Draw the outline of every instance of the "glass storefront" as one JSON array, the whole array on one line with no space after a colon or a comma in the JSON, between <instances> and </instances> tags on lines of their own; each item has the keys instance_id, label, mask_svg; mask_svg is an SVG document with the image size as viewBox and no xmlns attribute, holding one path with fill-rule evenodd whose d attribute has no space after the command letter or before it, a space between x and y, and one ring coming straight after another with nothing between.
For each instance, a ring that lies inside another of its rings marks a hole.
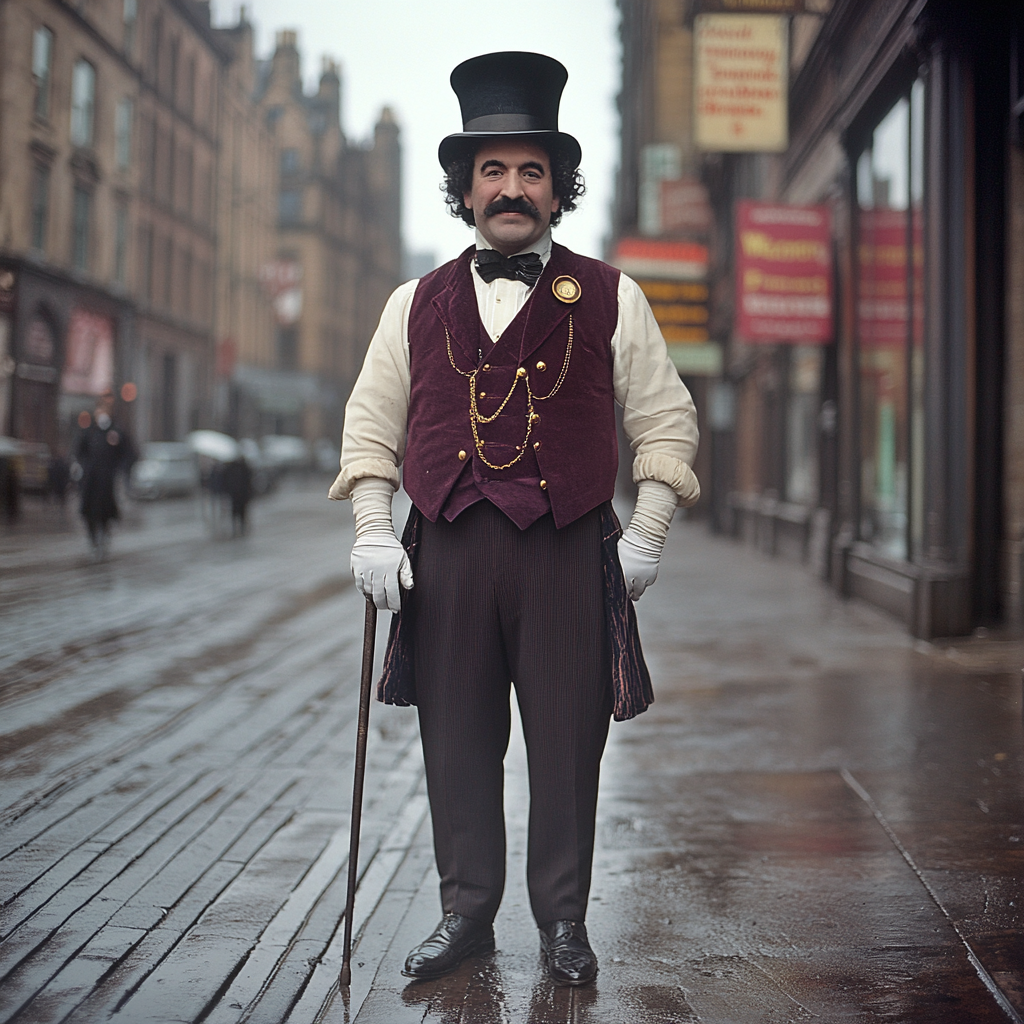
<instances>
[{"instance_id":1,"label":"glass storefront","mask_svg":"<svg viewBox=\"0 0 1024 1024\"><path fill-rule=\"evenodd\" d=\"M923 190L923 83L919 81L881 118L857 164L856 184L858 212L857 266L858 278L857 327L859 351L860 427L860 538L888 557L906 560L921 541L923 408L923 259L922 236Z\"/></svg>"}]
</instances>

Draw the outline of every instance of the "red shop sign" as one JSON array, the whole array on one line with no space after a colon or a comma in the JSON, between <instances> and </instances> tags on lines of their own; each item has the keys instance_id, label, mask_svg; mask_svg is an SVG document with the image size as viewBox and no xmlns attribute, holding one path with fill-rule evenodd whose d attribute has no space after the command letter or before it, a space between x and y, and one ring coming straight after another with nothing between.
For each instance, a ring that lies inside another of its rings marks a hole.
<instances>
[{"instance_id":1,"label":"red shop sign","mask_svg":"<svg viewBox=\"0 0 1024 1024\"><path fill-rule=\"evenodd\" d=\"M833 332L832 299L832 268L829 209L825 206L794 206L741 200L736 207L736 332L747 342L825 343L831 341Z\"/></svg>"}]
</instances>

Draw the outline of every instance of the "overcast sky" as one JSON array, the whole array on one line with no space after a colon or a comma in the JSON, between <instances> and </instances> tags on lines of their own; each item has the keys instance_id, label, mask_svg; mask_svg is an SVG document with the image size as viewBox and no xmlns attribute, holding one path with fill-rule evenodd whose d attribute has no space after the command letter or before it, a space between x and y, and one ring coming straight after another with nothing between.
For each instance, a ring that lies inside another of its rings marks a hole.
<instances>
[{"instance_id":1,"label":"overcast sky","mask_svg":"<svg viewBox=\"0 0 1024 1024\"><path fill-rule=\"evenodd\" d=\"M617 154L618 119L615 104L620 72L615 0L553 0L508 6L480 5L461 0L250 0L246 7L257 31L258 56L271 54L277 29L297 28L307 90L318 79L324 54L338 60L342 66L343 128L350 139L368 139L383 105L392 106L402 131L404 186L403 222L406 245L413 251L434 251L439 263L456 255L472 241L472 230L448 216L438 188L441 173L436 154L441 137L461 129L459 106L447 80L453 67L468 57L497 50L536 50L558 58L570 72L560 112L560 128L576 136L582 145L588 193L577 211L565 217L555 234L557 240L583 254L600 257L602 240L607 232ZM214 21L218 26L237 22L239 6L232 0L213 0Z\"/></svg>"}]
</instances>

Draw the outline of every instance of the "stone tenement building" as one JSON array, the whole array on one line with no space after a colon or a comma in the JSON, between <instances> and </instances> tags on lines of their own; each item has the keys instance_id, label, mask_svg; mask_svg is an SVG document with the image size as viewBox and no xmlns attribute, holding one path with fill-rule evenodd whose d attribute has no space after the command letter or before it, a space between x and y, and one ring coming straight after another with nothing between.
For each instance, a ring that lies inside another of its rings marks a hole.
<instances>
[{"instance_id":1,"label":"stone tenement building","mask_svg":"<svg viewBox=\"0 0 1024 1024\"><path fill-rule=\"evenodd\" d=\"M336 64L326 59L315 94L304 93L295 32L281 31L272 59L260 67L257 91L260 116L273 135L278 159L277 247L268 287L276 293L273 360L259 362L243 349L237 373L234 412L238 430L255 433L257 418L262 432L301 432L300 415L307 435L340 438L343 405L387 297L401 280L400 200L400 154L397 126L389 109L383 111L368 148L346 140L340 121L341 85Z\"/></svg>"},{"instance_id":2,"label":"stone tenement building","mask_svg":"<svg viewBox=\"0 0 1024 1024\"><path fill-rule=\"evenodd\" d=\"M0 433L59 447L67 442L78 414L109 387L126 400L122 412L139 439L175 439L201 425L254 434L283 431L333 437L340 429L340 407L386 297L400 279L399 152L397 127L386 111L369 148L348 143L340 130L338 70L328 67L317 96L303 96L294 34L284 34L273 62L256 62L250 25L211 28L208 4L194 0L97 0L74 5L57 0L9 0L0 6L0 411Z\"/></svg>"}]
</instances>

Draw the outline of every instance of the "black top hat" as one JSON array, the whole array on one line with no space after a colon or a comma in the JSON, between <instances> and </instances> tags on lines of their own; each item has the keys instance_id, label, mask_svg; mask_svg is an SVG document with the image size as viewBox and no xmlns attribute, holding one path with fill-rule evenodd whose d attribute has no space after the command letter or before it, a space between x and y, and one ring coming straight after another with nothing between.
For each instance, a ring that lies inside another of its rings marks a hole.
<instances>
[{"instance_id":1,"label":"black top hat","mask_svg":"<svg viewBox=\"0 0 1024 1024\"><path fill-rule=\"evenodd\" d=\"M535 142L551 151L558 150L571 160L574 169L581 161L581 147L573 136L558 131L558 113L561 94L568 77L566 68L555 59L538 53L507 51L481 55L463 62L454 69L449 80L459 99L463 122L463 131L446 137L440 144L438 154L441 165L446 168L467 146L467 140L484 140L495 137L512 136Z\"/></svg>"}]
</instances>

